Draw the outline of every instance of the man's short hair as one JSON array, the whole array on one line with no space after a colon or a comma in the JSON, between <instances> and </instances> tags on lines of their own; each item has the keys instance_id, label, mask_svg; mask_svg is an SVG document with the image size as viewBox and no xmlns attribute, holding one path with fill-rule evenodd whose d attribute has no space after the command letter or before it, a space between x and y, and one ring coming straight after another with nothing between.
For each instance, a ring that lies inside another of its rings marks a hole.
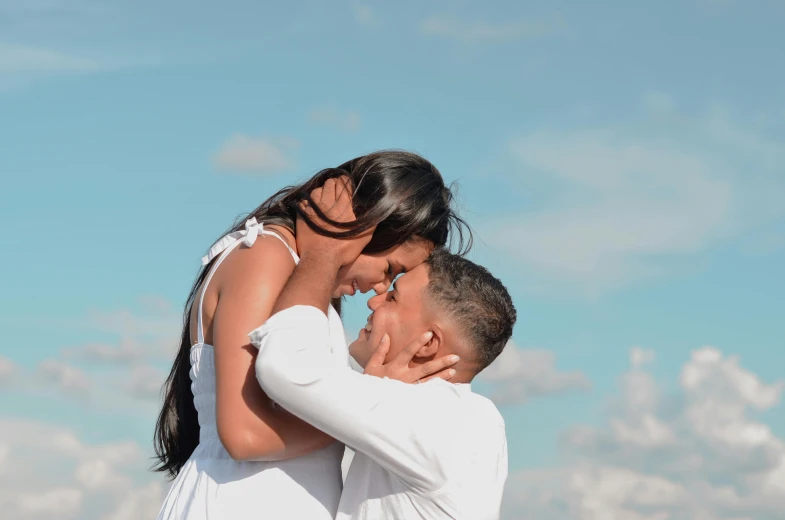
<instances>
[{"instance_id":1,"label":"man's short hair","mask_svg":"<svg viewBox=\"0 0 785 520\"><path fill-rule=\"evenodd\" d=\"M506 287L486 269L460 256L451 253L443 248L437 248L426 261L429 271L429 283L426 289L427 297L435 307L455 323L476 353L479 371L485 368L501 353L511 336L517 313Z\"/></svg>"}]
</instances>

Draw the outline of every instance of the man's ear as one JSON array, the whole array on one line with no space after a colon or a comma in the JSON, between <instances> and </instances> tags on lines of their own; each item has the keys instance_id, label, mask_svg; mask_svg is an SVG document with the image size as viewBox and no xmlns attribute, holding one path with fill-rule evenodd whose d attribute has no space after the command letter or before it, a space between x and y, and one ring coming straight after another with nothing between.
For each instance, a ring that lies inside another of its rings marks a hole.
<instances>
[{"instance_id":1,"label":"man's ear","mask_svg":"<svg viewBox=\"0 0 785 520\"><path fill-rule=\"evenodd\" d=\"M444 333L438 325L433 324L427 329L434 333L430 341L419 349L415 357L420 358L435 358L444 345Z\"/></svg>"}]
</instances>

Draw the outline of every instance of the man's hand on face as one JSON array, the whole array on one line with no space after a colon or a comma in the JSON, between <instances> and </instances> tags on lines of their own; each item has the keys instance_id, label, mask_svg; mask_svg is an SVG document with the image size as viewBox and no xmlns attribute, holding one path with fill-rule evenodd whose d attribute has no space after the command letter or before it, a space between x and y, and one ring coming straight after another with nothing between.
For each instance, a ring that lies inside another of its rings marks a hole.
<instances>
[{"instance_id":1,"label":"man's hand on face","mask_svg":"<svg viewBox=\"0 0 785 520\"><path fill-rule=\"evenodd\" d=\"M429 331L420 338L411 343L385 365L385 359L390 347L390 340L389 335L385 334L365 367L364 374L399 380L406 383L421 383L436 378L447 380L451 379L457 372L451 367L459 361L459 355L446 355L410 369L409 364L419 350L431 340L433 333Z\"/></svg>"},{"instance_id":2,"label":"man's hand on face","mask_svg":"<svg viewBox=\"0 0 785 520\"><path fill-rule=\"evenodd\" d=\"M302 216L298 215L296 226L296 242L301 258L317 259L321 262L330 262L335 264L336 269L354 262L371 240L375 227L369 229L355 237L343 239L330 238L319 234L310 228ZM313 205L306 200L300 203L300 209L316 224L326 230L334 232L344 232L348 229L329 224L316 213L313 204L328 218L335 222L348 223L356 220L352 205L352 191L350 179L346 176L328 179L323 186L312 191L310 195Z\"/></svg>"}]
</instances>

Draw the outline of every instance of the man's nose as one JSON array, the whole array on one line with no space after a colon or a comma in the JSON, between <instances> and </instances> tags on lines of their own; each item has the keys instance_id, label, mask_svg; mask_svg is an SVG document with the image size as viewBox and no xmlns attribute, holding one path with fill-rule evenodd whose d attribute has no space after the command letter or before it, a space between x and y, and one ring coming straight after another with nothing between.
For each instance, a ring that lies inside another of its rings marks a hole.
<instances>
[{"instance_id":1,"label":"man's nose","mask_svg":"<svg viewBox=\"0 0 785 520\"><path fill-rule=\"evenodd\" d=\"M375 311L381 304L384 300L384 294L376 294L378 295L372 297L368 300L367 304L370 310Z\"/></svg>"},{"instance_id":2,"label":"man's nose","mask_svg":"<svg viewBox=\"0 0 785 520\"><path fill-rule=\"evenodd\" d=\"M374 293L375 291L377 295L382 295L388 291L391 283L389 280L385 279L385 280L374 285L373 287Z\"/></svg>"}]
</instances>

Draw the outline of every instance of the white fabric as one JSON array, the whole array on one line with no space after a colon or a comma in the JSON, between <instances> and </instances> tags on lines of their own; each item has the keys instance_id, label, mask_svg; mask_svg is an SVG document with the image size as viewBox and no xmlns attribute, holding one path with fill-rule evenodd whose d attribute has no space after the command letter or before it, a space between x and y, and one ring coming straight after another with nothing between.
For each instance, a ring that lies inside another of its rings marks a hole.
<instances>
[{"instance_id":1,"label":"white fabric","mask_svg":"<svg viewBox=\"0 0 785 520\"><path fill-rule=\"evenodd\" d=\"M342 487L341 464L344 448L339 442L313 453L294 459L276 462L236 461L231 458L218 438L215 411L215 364L214 347L204 343L201 328L201 300L200 296L199 342L192 347L190 353L192 390L200 427L200 443L172 484L158 515L158 520L255 520L264 519L287 520L334 520ZM348 368L348 351L340 317L334 309L330 308L329 325L329 357L332 365ZM223 259L245 238L259 234L278 235L251 224L249 233L222 243L223 250L216 254L224 253L215 264L205 281L205 286ZM298 257L292 252L296 263Z\"/></svg>"},{"instance_id":2,"label":"white fabric","mask_svg":"<svg viewBox=\"0 0 785 520\"><path fill-rule=\"evenodd\" d=\"M258 235L262 234L275 236L280 239L291 253L296 263L298 259L297 255L284 239L273 232L265 231L263 223L258 223L255 217L252 217L245 222L243 230L231 232L220 239L209 249L207 254L202 259L202 264L207 265L211 260L219 255L240 239L247 247L251 247L255 242Z\"/></svg>"},{"instance_id":3,"label":"white fabric","mask_svg":"<svg viewBox=\"0 0 785 520\"><path fill-rule=\"evenodd\" d=\"M283 407L357 451L347 474L336 520L363 519L452 519L481 520L498 518L504 484L507 476L507 446L503 419L493 404L487 399L472 392L469 385L456 385L437 379L418 385L408 385L398 381L373 377L330 365L329 318L312 306L296 306L278 313L249 335L259 350L256 363L257 378L265 391Z\"/></svg>"}]
</instances>

